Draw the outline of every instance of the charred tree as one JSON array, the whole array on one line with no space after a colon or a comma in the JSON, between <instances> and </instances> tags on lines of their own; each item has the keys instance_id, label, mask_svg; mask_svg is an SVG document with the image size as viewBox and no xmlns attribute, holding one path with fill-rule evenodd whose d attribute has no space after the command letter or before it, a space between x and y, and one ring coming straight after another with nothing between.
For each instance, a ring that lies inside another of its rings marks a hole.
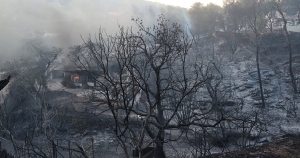
<instances>
[{"instance_id":1,"label":"charred tree","mask_svg":"<svg viewBox=\"0 0 300 158\"><path fill-rule=\"evenodd\" d=\"M192 125L202 127L210 127L215 126L222 121L222 117L218 120L214 119L210 124L200 119L208 113L194 113L190 108L199 108L196 100L199 90L205 83L208 79L201 76L200 71L205 69L196 55L192 51L193 39L185 33L177 23L170 23L162 14L157 21L158 23L150 27L144 26L142 19L133 19L139 31L135 32L131 29L125 29L121 26L117 35L113 36L105 36L105 32L100 32L95 42L90 39L85 40L81 50L85 50L78 53L72 58L78 66L93 74L91 68L94 66L103 73L100 77L96 78L97 82L95 90L100 91L104 94L103 105L106 105L112 117L110 127L114 133L125 153L126 157L130 157L128 145L130 145L142 154L141 150L155 144L155 157L160 158L166 157L164 150L164 144L170 141L178 141L166 137L166 130L179 129L187 129ZM133 120L133 116L138 116L142 118L139 122L138 128Z\"/></svg>"},{"instance_id":2,"label":"charred tree","mask_svg":"<svg viewBox=\"0 0 300 158\"><path fill-rule=\"evenodd\" d=\"M293 65L293 60L292 47L290 35L288 30L287 29L287 21L286 16L283 10L282 5L283 2L279 1L273 0L273 6L274 10L276 10L279 14L283 22L283 29L285 36L287 44L289 56L289 72L291 80L293 90L296 95L297 92L297 84L294 76Z\"/></svg>"}]
</instances>

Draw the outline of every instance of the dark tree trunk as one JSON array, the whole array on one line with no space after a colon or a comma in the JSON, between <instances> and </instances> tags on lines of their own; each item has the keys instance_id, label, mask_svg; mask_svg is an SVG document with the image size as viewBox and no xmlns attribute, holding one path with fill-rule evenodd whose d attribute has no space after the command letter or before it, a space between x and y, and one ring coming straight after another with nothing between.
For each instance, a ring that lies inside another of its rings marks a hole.
<instances>
[{"instance_id":1,"label":"dark tree trunk","mask_svg":"<svg viewBox=\"0 0 300 158\"><path fill-rule=\"evenodd\" d=\"M156 142L155 154L155 158L166 158L163 147L163 143L158 142L157 144Z\"/></svg>"},{"instance_id":2,"label":"dark tree trunk","mask_svg":"<svg viewBox=\"0 0 300 158\"><path fill-rule=\"evenodd\" d=\"M263 89L261 78L260 68L259 59L259 48L257 47L259 47L257 44L256 48L257 46L256 51L256 61L257 69L259 84L261 97L262 103L262 108L263 108L267 107L265 105L265 101ZM257 43L258 45L258 42Z\"/></svg>"},{"instance_id":3,"label":"dark tree trunk","mask_svg":"<svg viewBox=\"0 0 300 158\"><path fill-rule=\"evenodd\" d=\"M8 156L6 150L2 149L0 149L0 157L3 158L7 158Z\"/></svg>"},{"instance_id":4,"label":"dark tree trunk","mask_svg":"<svg viewBox=\"0 0 300 158\"><path fill-rule=\"evenodd\" d=\"M283 12L279 6L279 4L276 4L277 10L281 16L284 23L283 30L285 34L286 40L288 45L289 57L289 71L291 79L292 86L295 94L296 92L297 94L297 87L296 82L294 77L292 61L293 56L292 55L292 49L291 42L288 30L287 29L287 21L285 17Z\"/></svg>"}]
</instances>

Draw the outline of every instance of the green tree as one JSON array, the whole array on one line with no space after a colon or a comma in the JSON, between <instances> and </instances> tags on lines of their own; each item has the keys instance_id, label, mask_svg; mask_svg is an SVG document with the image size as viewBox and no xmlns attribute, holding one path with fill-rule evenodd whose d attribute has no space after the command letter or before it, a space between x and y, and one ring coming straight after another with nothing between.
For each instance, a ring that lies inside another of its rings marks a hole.
<instances>
[{"instance_id":1,"label":"green tree","mask_svg":"<svg viewBox=\"0 0 300 158\"><path fill-rule=\"evenodd\" d=\"M201 3L199 2L195 2L191 7L188 12L189 12L190 19L192 20L192 29L194 34L197 35L204 33L209 33L209 35L214 33L220 26L220 23L223 17L222 16L222 8L219 6L212 3L209 4L205 6Z\"/></svg>"}]
</instances>

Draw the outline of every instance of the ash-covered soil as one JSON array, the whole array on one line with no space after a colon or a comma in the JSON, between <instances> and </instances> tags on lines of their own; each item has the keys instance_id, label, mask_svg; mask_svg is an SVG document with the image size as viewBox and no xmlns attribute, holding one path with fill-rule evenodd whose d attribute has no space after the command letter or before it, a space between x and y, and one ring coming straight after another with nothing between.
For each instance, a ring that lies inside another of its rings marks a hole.
<instances>
[{"instance_id":1,"label":"ash-covered soil","mask_svg":"<svg viewBox=\"0 0 300 158\"><path fill-rule=\"evenodd\" d=\"M217 154L213 154L205 157L206 158L299 158L300 156L300 135L286 135L272 142L261 145L263 146L258 146L242 150L238 150L224 153Z\"/></svg>"}]
</instances>

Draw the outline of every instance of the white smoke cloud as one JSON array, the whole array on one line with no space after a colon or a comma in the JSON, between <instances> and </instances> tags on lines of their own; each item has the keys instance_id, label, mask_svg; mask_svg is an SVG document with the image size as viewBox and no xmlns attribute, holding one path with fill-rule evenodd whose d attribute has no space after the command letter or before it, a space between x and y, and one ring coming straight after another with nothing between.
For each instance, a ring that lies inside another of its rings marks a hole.
<instances>
[{"instance_id":1,"label":"white smoke cloud","mask_svg":"<svg viewBox=\"0 0 300 158\"><path fill-rule=\"evenodd\" d=\"M42 38L46 43L46 45L50 47L55 46L62 47L66 53L69 47L73 45L82 43L81 34L84 39L90 35L93 36L99 32L100 26L110 34L115 32L119 25L126 26L130 26L134 25L130 19L133 17L137 17L142 18L146 25L154 23L158 15L162 13L165 8L163 5L151 2L148 2L141 0L61 0L4 0L0 2L0 63L7 60L11 60L19 57L25 54L19 49L25 39L34 38L36 32L42 32Z\"/></svg>"}]
</instances>

